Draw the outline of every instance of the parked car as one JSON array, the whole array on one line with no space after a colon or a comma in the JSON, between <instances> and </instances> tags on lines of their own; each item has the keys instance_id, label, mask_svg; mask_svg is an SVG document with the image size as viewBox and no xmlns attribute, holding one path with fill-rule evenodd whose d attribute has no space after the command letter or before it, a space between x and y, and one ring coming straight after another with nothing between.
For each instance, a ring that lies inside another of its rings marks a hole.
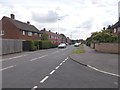
<instances>
[{"instance_id":1,"label":"parked car","mask_svg":"<svg viewBox=\"0 0 120 90\"><path fill-rule=\"evenodd\" d=\"M64 43L62 43L58 45L58 48L66 48L66 44Z\"/></svg>"},{"instance_id":2,"label":"parked car","mask_svg":"<svg viewBox=\"0 0 120 90\"><path fill-rule=\"evenodd\" d=\"M79 47L80 44L79 43L75 43L74 45L75 47Z\"/></svg>"}]
</instances>

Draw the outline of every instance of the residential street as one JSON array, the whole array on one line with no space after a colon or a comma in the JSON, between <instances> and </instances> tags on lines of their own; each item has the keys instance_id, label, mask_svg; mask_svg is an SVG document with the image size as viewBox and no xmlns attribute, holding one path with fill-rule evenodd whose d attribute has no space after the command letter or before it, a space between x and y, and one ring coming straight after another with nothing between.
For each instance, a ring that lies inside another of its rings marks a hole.
<instances>
[{"instance_id":1,"label":"residential street","mask_svg":"<svg viewBox=\"0 0 120 90\"><path fill-rule=\"evenodd\" d=\"M3 69L1 69L2 73L2 82L3 88L29 88L33 90L34 90L37 88L117 88L118 86L118 76L111 75L104 73L102 73L100 72L85 66L78 63L77 63L69 57L72 53L73 50L77 48L72 45L70 45L63 49L57 49L59 48L43 50L31 52L26 52L8 55L3 56L3 58L2 65ZM108 65L104 62L103 61L103 67L101 66L102 64L100 64L93 62L87 62L86 64L97 66L104 71L109 70L107 71L111 70L110 72L118 74L117 71L119 71L114 69L116 68L117 69L117 64L115 68L116 61L111 61L112 59L109 61L113 63L113 68L112 70L109 62ZM95 53L94 55L95 59L94 61L97 60L98 54L99 53L97 53L93 51L92 53ZM90 59L91 58L89 54L88 56L86 51L84 58L85 57L87 57L87 59ZM114 54L109 54L108 57L116 57L116 55ZM81 61L83 62L84 59L82 55ZM89 48L85 46L85 49L89 50ZM101 59L104 59L103 55ZM79 58L80 60L80 57L76 57ZM75 57L77 56L72 56Z\"/></svg>"}]
</instances>

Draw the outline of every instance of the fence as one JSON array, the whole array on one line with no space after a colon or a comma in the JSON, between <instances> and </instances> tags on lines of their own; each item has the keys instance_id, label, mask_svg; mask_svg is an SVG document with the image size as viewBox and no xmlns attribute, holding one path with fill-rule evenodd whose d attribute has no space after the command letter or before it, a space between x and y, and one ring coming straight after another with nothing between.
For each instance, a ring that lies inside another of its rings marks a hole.
<instances>
[{"instance_id":1,"label":"fence","mask_svg":"<svg viewBox=\"0 0 120 90\"><path fill-rule=\"evenodd\" d=\"M18 52L22 52L22 41L21 40L13 39L2 39L2 55L5 54L15 53Z\"/></svg>"}]
</instances>

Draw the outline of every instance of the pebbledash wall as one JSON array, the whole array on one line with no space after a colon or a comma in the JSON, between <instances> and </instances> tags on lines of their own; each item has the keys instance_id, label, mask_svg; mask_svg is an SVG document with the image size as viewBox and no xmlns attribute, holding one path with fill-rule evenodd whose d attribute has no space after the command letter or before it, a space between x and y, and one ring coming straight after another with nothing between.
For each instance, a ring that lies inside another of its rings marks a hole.
<instances>
[{"instance_id":1,"label":"pebbledash wall","mask_svg":"<svg viewBox=\"0 0 120 90\"><path fill-rule=\"evenodd\" d=\"M109 53L116 53L116 54L120 53L119 51L120 45L119 47L118 43L92 43L91 46L92 49L93 47L96 51L100 52Z\"/></svg>"}]
</instances>

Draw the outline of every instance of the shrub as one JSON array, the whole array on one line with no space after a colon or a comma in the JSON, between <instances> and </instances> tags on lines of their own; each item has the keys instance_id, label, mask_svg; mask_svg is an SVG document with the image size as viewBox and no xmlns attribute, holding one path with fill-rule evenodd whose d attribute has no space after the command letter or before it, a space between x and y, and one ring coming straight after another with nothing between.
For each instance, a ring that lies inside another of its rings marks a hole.
<instances>
[{"instance_id":1,"label":"shrub","mask_svg":"<svg viewBox=\"0 0 120 90\"><path fill-rule=\"evenodd\" d=\"M29 47L30 45L29 50L32 51L33 51L37 49L35 45L35 42L33 41L29 41Z\"/></svg>"}]
</instances>

